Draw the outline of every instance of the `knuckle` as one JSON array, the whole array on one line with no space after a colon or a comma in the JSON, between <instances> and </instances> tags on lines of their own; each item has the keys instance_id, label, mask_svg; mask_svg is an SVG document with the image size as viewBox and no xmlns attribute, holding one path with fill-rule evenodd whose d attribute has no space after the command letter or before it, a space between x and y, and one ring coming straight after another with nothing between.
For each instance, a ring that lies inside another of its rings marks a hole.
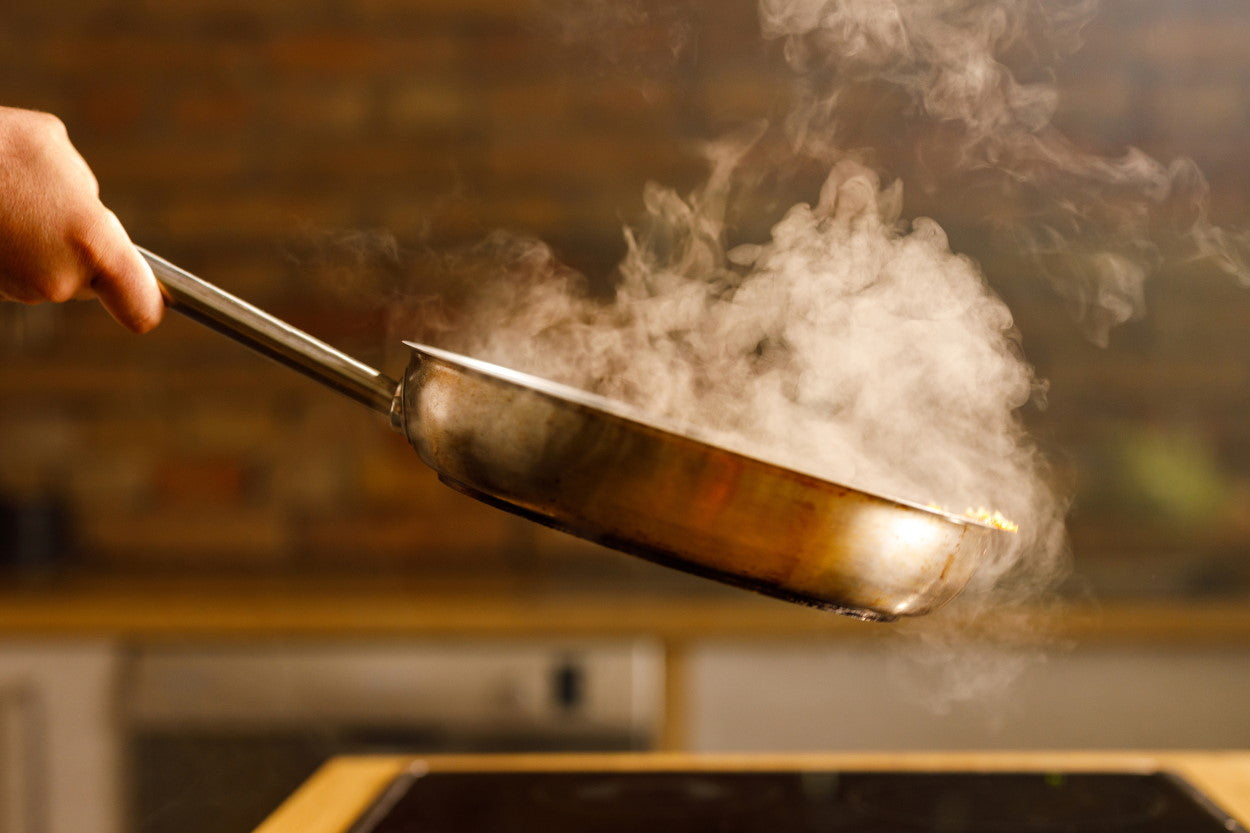
<instances>
[{"instance_id":1,"label":"knuckle","mask_svg":"<svg viewBox=\"0 0 1250 833\"><path fill-rule=\"evenodd\" d=\"M42 164L46 164L45 160L56 157L60 150L69 144L67 128L59 118L49 113L30 111L21 111L10 124L7 134L11 152L18 159L30 161L37 160Z\"/></svg>"},{"instance_id":2,"label":"knuckle","mask_svg":"<svg viewBox=\"0 0 1250 833\"><path fill-rule=\"evenodd\" d=\"M65 124L60 118L53 114L45 112L36 112L34 115L34 121L38 128L46 134L61 137L67 136L68 132Z\"/></svg>"},{"instance_id":3,"label":"knuckle","mask_svg":"<svg viewBox=\"0 0 1250 833\"><path fill-rule=\"evenodd\" d=\"M53 140L60 140L68 136L67 129L61 119L50 113L38 111L21 111L13 122L14 130L14 136L27 143L37 145Z\"/></svg>"},{"instance_id":4,"label":"knuckle","mask_svg":"<svg viewBox=\"0 0 1250 833\"><path fill-rule=\"evenodd\" d=\"M49 302L61 303L72 299L79 290L79 282L70 275L60 274L47 276L39 286L40 295Z\"/></svg>"}]
</instances>

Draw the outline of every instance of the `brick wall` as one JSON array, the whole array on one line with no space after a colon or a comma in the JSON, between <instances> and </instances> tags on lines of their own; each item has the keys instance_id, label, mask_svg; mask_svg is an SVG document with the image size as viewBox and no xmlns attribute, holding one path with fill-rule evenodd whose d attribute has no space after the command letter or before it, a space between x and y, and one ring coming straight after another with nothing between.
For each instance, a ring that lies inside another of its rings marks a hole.
<instances>
[{"instance_id":1,"label":"brick wall","mask_svg":"<svg viewBox=\"0 0 1250 833\"><path fill-rule=\"evenodd\" d=\"M637 214L647 179L689 187L702 175L692 146L748 119L770 115L787 93L788 73L757 34L753 3L512 3L501 0L176 0L166 3L107 0L52 0L0 8L0 102L58 112L136 240L371 362L398 373L403 355L385 333L396 288L438 290L437 282L421 282L429 251L474 241L496 226L537 234L577 267L602 275L621 253L620 223ZM442 488L398 438L366 412L176 316L147 339L127 336L92 304L0 310L0 489L12 499L53 494L71 505L83 560L109 564L285 567L351 565L515 570L580 562L581 549ZM1250 543L1250 513L1222 498L1195 545L1193 515L1163 517L1115 471L1136 453L1124 438L1160 436L1166 464L1171 436L1197 438L1173 454L1175 466L1210 464L1225 494L1250 494L1250 432L1243 418L1250 400L1250 295L1206 274L1165 276L1151 289L1155 316L1121 330L1107 351L1088 346L1048 290L986 257L992 278L1015 305L1029 355L1052 381L1050 410L1035 419L1040 434L1087 486L1077 507L1076 534L1094 553L1148 547L1224 554ZM1164 157L1183 151L1198 158L1214 184L1214 209L1225 222L1246 224L1250 189L1250 12L1236 0L1124 2L1089 29L1086 50L1065 70L1062 122L1081 142L1113 153L1128 141ZM791 197L811 199L814 182L799 181ZM975 251L975 232L959 238ZM593 563L620 570L619 559Z\"/></svg>"}]
</instances>

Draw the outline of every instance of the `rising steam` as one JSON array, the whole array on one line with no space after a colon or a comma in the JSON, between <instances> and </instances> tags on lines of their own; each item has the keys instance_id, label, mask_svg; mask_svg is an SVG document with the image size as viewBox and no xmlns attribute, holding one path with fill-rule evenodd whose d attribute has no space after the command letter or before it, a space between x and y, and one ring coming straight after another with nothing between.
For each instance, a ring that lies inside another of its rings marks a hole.
<instances>
[{"instance_id":1,"label":"rising steam","mask_svg":"<svg viewBox=\"0 0 1250 833\"><path fill-rule=\"evenodd\" d=\"M754 137L740 137L710 147L711 174L706 185L688 200L654 185L646 192L648 223L627 235L628 251L615 295L607 302L587 296L539 242L511 239L509 279L480 294L471 320L507 322L465 334L458 348L473 355L599 393L675 422L697 426L730 448L870 491L951 507L994 506L1022 524L995 564L982 564L977 581L986 589L1032 553L1029 569L1051 572L1062 511L1046 484L1043 465L1014 414L1033 393L1035 381L1013 338L1011 313L988 288L974 262L951 252L943 231L930 219L899 220L903 192L898 182L882 189L874 172L848 159L835 164L814 203L792 206L765 242L725 248L724 214L735 169Z\"/></svg>"},{"instance_id":2,"label":"rising steam","mask_svg":"<svg viewBox=\"0 0 1250 833\"><path fill-rule=\"evenodd\" d=\"M766 37L782 39L786 58L802 81L801 103L787 121L791 138L799 152L837 156L849 140L884 146L884 137L842 118L841 102L885 89L898 93L911 120L926 125L897 173L932 189L949 189L961 182L992 190L996 225L1005 246L1031 256L1032 264L1069 301L1091 338L1105 345L1111 328L1144 312L1143 281L1166 260L1202 259L1250 284L1250 240L1214 227L1207 216L1207 183L1193 161L1181 158L1165 165L1130 147L1118 158L1099 157L1077 148L1050 123L1059 97L1052 80L1056 63L1080 46L1082 31L1098 9L1094 0L760 0L761 27ZM896 123L881 117L878 122L894 130Z\"/></svg>"},{"instance_id":3,"label":"rising steam","mask_svg":"<svg viewBox=\"0 0 1250 833\"><path fill-rule=\"evenodd\" d=\"M1143 280L1167 258L1205 258L1246 280L1246 240L1211 226L1205 211L1206 183L1191 161L1161 164L1135 149L1113 159L1084 154L1054 128L1053 64L1076 48L1096 6L1090 0L759 0L762 32L782 46L800 92L782 124L792 157L823 162L828 175L776 221L766 239L729 240L726 211L760 174L745 163L765 127L752 128L708 147L708 182L687 198L658 185L647 186L645 221L626 231L627 250L612 297L597 297L540 242L499 234L488 243L501 279L483 284L464 329L441 339L455 349L621 400L656 415L715 433L727 446L835 481L946 508L993 507L1019 523L1020 533L980 571L945 619L946 637L925 633L915 669L940 675L950 698L968 697L1016 673L1026 626L990 634L1004 651L989 670L970 677L963 670L986 659L982 642L948 635L977 633L979 614L1036 597L1062 573L1064 503L1017 416L1039 387L1017 341L1010 311L988 287L973 260L952 252L936 221L904 215L904 187L963 194L955 188L990 190L995 208L989 225L1070 300L1093 339L1105 340L1111 327L1142 312ZM878 120L844 117L847 108L862 116L864 96L872 97ZM904 123L913 142L888 134Z\"/></svg>"}]
</instances>

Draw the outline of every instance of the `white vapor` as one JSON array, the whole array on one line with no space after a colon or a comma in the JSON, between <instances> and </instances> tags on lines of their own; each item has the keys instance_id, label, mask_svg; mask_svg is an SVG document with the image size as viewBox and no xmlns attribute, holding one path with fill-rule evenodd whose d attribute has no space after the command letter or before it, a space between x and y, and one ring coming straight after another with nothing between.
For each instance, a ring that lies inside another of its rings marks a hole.
<instances>
[{"instance_id":1,"label":"white vapor","mask_svg":"<svg viewBox=\"0 0 1250 833\"><path fill-rule=\"evenodd\" d=\"M725 217L745 186L760 179L747 162L766 125L753 125L707 147L708 181L688 197L654 184L645 189L646 217L625 232L627 245L614 294L598 298L539 241L498 233L489 243L496 279L483 281L461 328L439 339L453 349L621 400L656 415L712 431L725 445L839 482L957 511L972 507L998 509L1021 528L978 572L963 597L918 630L918 669L952 697L970 698L1014 675L1031 654L1032 621L1021 615L1018 627L985 628L985 613L1036 604L1064 573L1064 499L1055 489L1046 463L1022 427L1018 412L1042 386L1025 360L1008 308L988 287L974 260L951 251L946 235L933 219L905 216L904 186L952 194L971 177L1000 197L986 222L1072 302L1091 337L1104 342L1113 326L1143 312L1143 282L1166 258L1202 258L1246 280L1246 238L1216 229L1206 217L1204 178L1187 159L1164 165L1131 148L1115 159L1084 153L1055 129L1054 65L1077 47L1097 4L1088 0L759 0L761 32L782 45L799 93L783 124L792 157L823 162L826 178L809 184L809 200L783 212L765 239L731 240ZM869 95L900 109L876 125L846 117L847 105ZM915 127L915 147L891 157L872 143L903 123ZM987 639L999 659L985 664Z\"/></svg>"},{"instance_id":2,"label":"white vapor","mask_svg":"<svg viewBox=\"0 0 1250 833\"><path fill-rule=\"evenodd\" d=\"M920 168L927 187L949 191L956 178L973 172L996 191L994 223L1007 247L1032 256L1032 263L1071 304L1092 340L1105 344L1113 326L1144 313L1143 281L1166 260L1202 259L1250 284L1250 238L1216 228L1207 217L1207 183L1192 160L1181 158L1165 164L1132 147L1116 158L1096 156L1074 145L1051 124L1059 96L1052 80L1056 63L1080 46L1082 31L1097 11L1097 0L759 0L763 34L783 41L786 57L803 83L802 103L792 113L787 127L798 152L837 155L850 127L841 116L838 103L873 84L900 92L913 120L928 125L928 157Z\"/></svg>"}]
</instances>

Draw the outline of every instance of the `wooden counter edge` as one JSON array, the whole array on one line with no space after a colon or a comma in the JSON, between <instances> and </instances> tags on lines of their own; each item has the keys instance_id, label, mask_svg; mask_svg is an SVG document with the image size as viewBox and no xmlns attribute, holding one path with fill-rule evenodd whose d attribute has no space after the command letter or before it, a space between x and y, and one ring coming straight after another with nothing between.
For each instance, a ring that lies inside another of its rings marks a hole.
<instances>
[{"instance_id":1,"label":"wooden counter edge","mask_svg":"<svg viewBox=\"0 0 1250 833\"><path fill-rule=\"evenodd\" d=\"M361 756L334 758L321 767L271 815L256 829L255 833L342 833L364 812L390 783L409 766L413 759L409 756Z\"/></svg>"},{"instance_id":2,"label":"wooden counter edge","mask_svg":"<svg viewBox=\"0 0 1250 833\"><path fill-rule=\"evenodd\" d=\"M1184 777L1244 825L1250 820L1250 750L1199 752L1069 752L807 753L799 754L695 755L676 753L632 754L585 754L337 757L326 763L257 829L254 833L343 833L373 802L393 779L416 763L433 771L587 770L614 771L680 769L732 770L820 769L1031 770L1172 772Z\"/></svg>"},{"instance_id":3,"label":"wooden counter edge","mask_svg":"<svg viewBox=\"0 0 1250 833\"><path fill-rule=\"evenodd\" d=\"M896 638L919 627L956 629L970 639L982 632L998 635L1004 630L1060 645L1072 642L1148 642L1152 645L1245 645L1250 636L1250 598L1150 601L1069 602L995 611L964 625L933 619L890 625L863 622L741 592L726 591L702 596L668 595L640 590L625 592L558 589L526 582L300 578L124 577L89 575L42 584L0 584L0 638L103 636L153 642L198 638L237 639L278 636L295 638L452 637L524 637L549 636L772 639L869 640Z\"/></svg>"}]
</instances>

